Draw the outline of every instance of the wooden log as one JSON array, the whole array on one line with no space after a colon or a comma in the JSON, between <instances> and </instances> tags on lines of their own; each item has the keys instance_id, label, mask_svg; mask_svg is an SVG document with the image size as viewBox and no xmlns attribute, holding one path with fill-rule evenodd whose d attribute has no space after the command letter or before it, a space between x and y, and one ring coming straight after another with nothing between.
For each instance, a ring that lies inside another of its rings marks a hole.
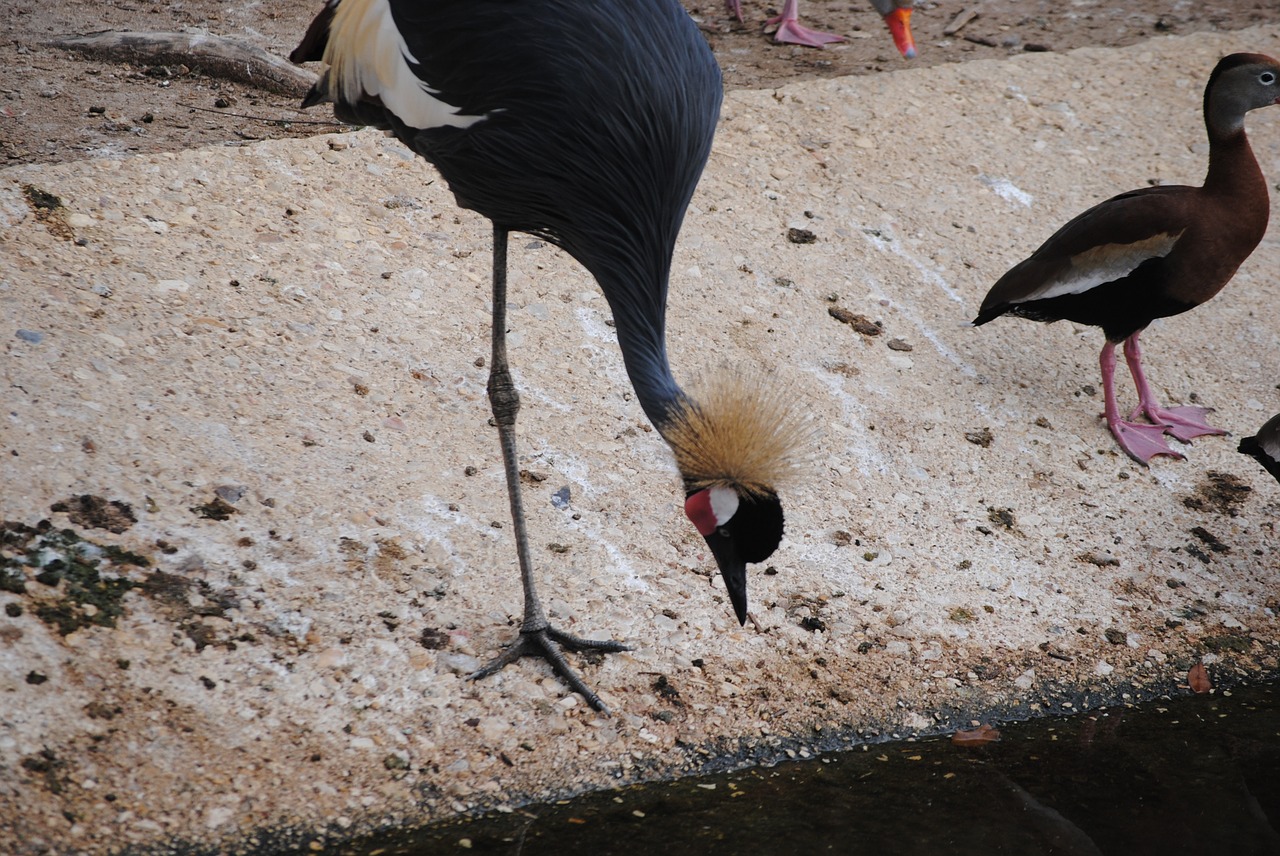
<instances>
[{"instance_id":1,"label":"wooden log","mask_svg":"<svg viewBox=\"0 0 1280 856\"><path fill-rule=\"evenodd\" d=\"M282 94L303 97L318 78L315 74L257 47L235 40L203 33L166 32L101 31L87 34L63 36L50 41L44 45L78 51L87 56L107 61L151 65L184 65L214 77L231 80Z\"/></svg>"},{"instance_id":2,"label":"wooden log","mask_svg":"<svg viewBox=\"0 0 1280 856\"><path fill-rule=\"evenodd\" d=\"M973 9L962 9L943 30L943 35L950 36L957 34L962 28L976 18L977 18L979 13Z\"/></svg>"}]
</instances>

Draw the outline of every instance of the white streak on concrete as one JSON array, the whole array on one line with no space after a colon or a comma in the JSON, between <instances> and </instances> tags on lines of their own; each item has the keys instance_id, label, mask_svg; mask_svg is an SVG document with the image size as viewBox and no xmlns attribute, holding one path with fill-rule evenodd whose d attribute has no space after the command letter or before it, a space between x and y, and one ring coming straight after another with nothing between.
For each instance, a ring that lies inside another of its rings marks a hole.
<instances>
[{"instance_id":1,"label":"white streak on concrete","mask_svg":"<svg viewBox=\"0 0 1280 856\"><path fill-rule=\"evenodd\" d=\"M1019 188L1008 179L992 177L981 173L978 177L980 182L1006 201L1017 203L1029 208L1034 203L1034 197Z\"/></svg>"}]
</instances>

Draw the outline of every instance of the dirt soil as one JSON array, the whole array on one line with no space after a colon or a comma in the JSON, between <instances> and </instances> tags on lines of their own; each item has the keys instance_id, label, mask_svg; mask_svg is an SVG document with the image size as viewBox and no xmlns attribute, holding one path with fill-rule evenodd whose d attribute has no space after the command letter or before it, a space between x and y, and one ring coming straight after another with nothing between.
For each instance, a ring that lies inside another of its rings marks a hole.
<instances>
[{"instance_id":1,"label":"dirt soil","mask_svg":"<svg viewBox=\"0 0 1280 856\"><path fill-rule=\"evenodd\" d=\"M206 76L195 63L149 66L116 64L45 45L54 37L105 30L160 31L200 30L245 42L282 56L287 55L319 7L320 0L281 0L274 2L207 0L67 0L57 3L11 0L0 5L0 30L8 34L0 54L0 166L184 149L210 144L310 135L335 130L322 109L304 113L296 108L298 97ZM1116 4L1093 0L988 0L984 2L917 2L913 25L921 56L908 64L913 67L1004 56L1025 51L1060 51L1085 46L1126 46L1155 35L1238 29L1280 19L1280 4L1274 0L1198 3L1181 0L1149 0L1141 4ZM883 72L905 68L877 14L864 2L806 2L800 7L803 24L844 35L848 41L821 50L776 44L763 30L766 18L776 13L775 4L744 3L744 23L732 19L719 0L685 2L719 57L729 89L774 88L796 80ZM978 14L951 36L943 32L969 10Z\"/></svg>"}]
</instances>

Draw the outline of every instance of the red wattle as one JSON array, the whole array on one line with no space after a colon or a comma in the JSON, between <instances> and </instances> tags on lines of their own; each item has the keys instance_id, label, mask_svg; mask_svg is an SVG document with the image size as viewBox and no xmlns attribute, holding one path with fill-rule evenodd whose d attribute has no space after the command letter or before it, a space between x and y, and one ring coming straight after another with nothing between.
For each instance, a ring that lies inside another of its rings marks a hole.
<instances>
[{"instance_id":1,"label":"red wattle","mask_svg":"<svg viewBox=\"0 0 1280 856\"><path fill-rule=\"evenodd\" d=\"M685 513L698 530L704 537L710 535L716 530L718 524L712 505L710 489L703 489L689 496L685 503Z\"/></svg>"}]
</instances>

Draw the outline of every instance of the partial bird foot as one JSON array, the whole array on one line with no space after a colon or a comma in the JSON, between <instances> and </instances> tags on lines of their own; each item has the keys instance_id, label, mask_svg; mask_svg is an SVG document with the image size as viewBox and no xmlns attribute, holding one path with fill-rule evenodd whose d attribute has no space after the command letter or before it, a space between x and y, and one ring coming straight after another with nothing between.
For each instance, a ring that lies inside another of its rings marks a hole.
<instances>
[{"instance_id":1,"label":"partial bird foot","mask_svg":"<svg viewBox=\"0 0 1280 856\"><path fill-rule=\"evenodd\" d=\"M1117 419L1113 421L1108 420L1108 425L1120 447L1132 458L1145 466L1152 457L1165 455L1180 459L1184 456L1170 448L1163 438L1167 428L1163 425L1150 425L1143 423L1128 422Z\"/></svg>"},{"instance_id":2,"label":"partial bird foot","mask_svg":"<svg viewBox=\"0 0 1280 856\"><path fill-rule=\"evenodd\" d=\"M549 662L556 673L576 692L582 695L595 710L609 715L609 709L594 691L586 685L564 658L561 647L574 651L598 651L604 653L612 653L631 650L620 642L583 639L557 630L549 626L538 630L522 630L519 637L514 641L496 658L480 669L468 676L468 680L478 680L493 674L524 656L534 656L541 657Z\"/></svg>"},{"instance_id":3,"label":"partial bird foot","mask_svg":"<svg viewBox=\"0 0 1280 856\"><path fill-rule=\"evenodd\" d=\"M1186 443L1198 436L1211 435L1228 435L1228 431L1209 424L1204 417L1214 409L1194 406L1182 406L1169 408L1153 407L1145 413L1153 423L1164 426L1164 432L1178 440ZM1133 420L1142 410L1141 406L1129 415Z\"/></svg>"},{"instance_id":4,"label":"partial bird foot","mask_svg":"<svg viewBox=\"0 0 1280 856\"><path fill-rule=\"evenodd\" d=\"M820 48L829 43L844 41L844 37L836 34L822 32L799 25L796 19L785 19L780 16L767 20L768 25L778 24L777 30L773 33L775 42Z\"/></svg>"}]
</instances>

